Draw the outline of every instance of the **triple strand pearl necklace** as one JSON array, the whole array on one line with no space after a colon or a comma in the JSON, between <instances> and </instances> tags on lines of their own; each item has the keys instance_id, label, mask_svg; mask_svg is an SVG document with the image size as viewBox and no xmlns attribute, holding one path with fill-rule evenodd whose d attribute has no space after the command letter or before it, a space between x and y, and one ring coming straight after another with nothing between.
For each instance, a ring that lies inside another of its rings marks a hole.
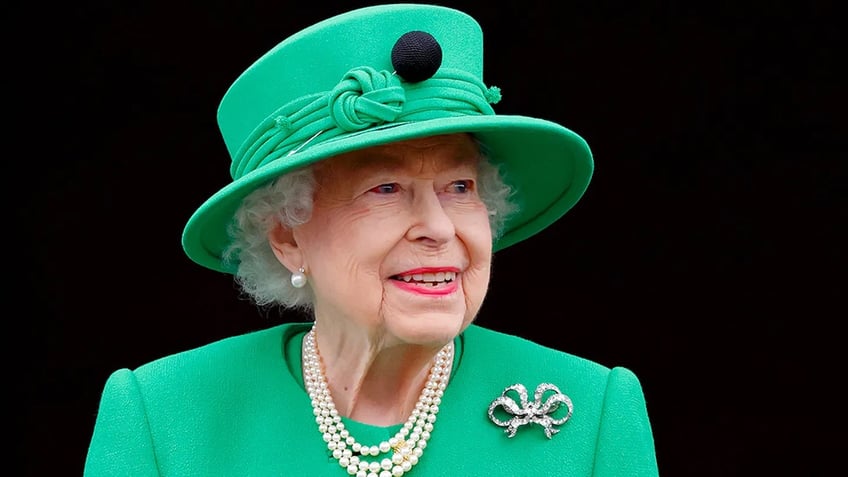
<instances>
[{"instance_id":1,"label":"triple strand pearl necklace","mask_svg":"<svg viewBox=\"0 0 848 477\"><path fill-rule=\"evenodd\" d=\"M332 399L315 342L315 331L314 326L304 338L303 351L304 384L309 395L318 428L333 456L349 475L360 477L399 477L410 471L419 461L430 438L442 398L451 370L454 351L453 342L449 343L438 352L430 369L428 379L410 416L395 436L376 445L364 445L356 441L345 427ZM391 457L386 456L381 459L365 459L387 453L392 450Z\"/></svg>"}]
</instances>

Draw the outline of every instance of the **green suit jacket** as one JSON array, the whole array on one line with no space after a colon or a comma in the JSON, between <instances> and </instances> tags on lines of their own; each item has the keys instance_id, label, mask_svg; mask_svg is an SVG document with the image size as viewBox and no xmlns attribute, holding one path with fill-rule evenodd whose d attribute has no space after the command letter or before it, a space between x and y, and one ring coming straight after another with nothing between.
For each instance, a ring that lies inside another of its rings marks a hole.
<instances>
[{"instance_id":1,"label":"green suit jacket","mask_svg":"<svg viewBox=\"0 0 848 477\"><path fill-rule=\"evenodd\" d=\"M291 476L347 476L347 472L331 456L315 424L309 399L303 387L300 354L301 339L312 323L291 323L234 337L150 362L134 370L116 370L105 384L85 465L84 477L119 476L238 476L242 477ZM427 450L408 476L657 476L658 472L652 432L641 385L634 373L622 367L611 368L516 337L472 325L458 339L454 367ZM541 424L520 425L512 438L490 419L487 412L492 401L501 396L508 385L523 384L533 402L535 388L542 383L554 384L573 402L573 415L548 439ZM346 426L360 443L375 444L393 435L400 426L375 427L345 419Z\"/></svg>"}]
</instances>

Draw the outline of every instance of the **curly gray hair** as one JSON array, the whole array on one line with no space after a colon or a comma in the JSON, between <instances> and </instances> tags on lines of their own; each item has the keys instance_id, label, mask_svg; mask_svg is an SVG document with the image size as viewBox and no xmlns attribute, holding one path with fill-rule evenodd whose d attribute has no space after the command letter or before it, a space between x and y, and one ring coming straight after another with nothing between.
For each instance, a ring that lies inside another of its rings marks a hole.
<instances>
[{"instance_id":1,"label":"curly gray hair","mask_svg":"<svg viewBox=\"0 0 848 477\"><path fill-rule=\"evenodd\" d=\"M305 223L310 219L315 181L312 167L304 167L281 176L272 182L256 190L246 197L237 211L229 231L232 240L224 253L224 260L237 264L235 278L243 293L259 306L280 306L286 308L297 308L307 311L312 309L314 297L310 287L296 288L291 285L291 272L278 261L268 243L267 234L278 222L289 228ZM481 199L488 210L493 238L500 237L507 218L518 208L512 200L512 188L505 183L498 167L491 163L485 153L481 153L481 159L478 166L478 189Z\"/></svg>"}]
</instances>

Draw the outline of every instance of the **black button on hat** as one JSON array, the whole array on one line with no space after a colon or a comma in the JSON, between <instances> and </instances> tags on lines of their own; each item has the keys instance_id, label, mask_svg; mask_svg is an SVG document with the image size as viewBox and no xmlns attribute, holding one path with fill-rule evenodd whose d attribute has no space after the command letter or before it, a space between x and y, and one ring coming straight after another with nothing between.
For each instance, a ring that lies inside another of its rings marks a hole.
<instances>
[{"instance_id":1,"label":"black button on hat","mask_svg":"<svg viewBox=\"0 0 848 477\"><path fill-rule=\"evenodd\" d=\"M434 37L428 33L421 31L411 31L402 35L395 44L391 53L391 60L396 73L407 82L419 82L427 79L434 75L442 63L442 49Z\"/></svg>"}]
</instances>

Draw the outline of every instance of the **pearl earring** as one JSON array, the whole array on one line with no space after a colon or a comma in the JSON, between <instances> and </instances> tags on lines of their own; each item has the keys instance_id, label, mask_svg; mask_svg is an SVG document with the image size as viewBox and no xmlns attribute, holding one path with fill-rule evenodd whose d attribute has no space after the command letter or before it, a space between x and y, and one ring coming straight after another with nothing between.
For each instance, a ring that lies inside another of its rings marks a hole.
<instances>
[{"instance_id":1,"label":"pearl earring","mask_svg":"<svg viewBox=\"0 0 848 477\"><path fill-rule=\"evenodd\" d=\"M291 279L291 283L293 287L297 288L301 288L305 286L307 282L307 278L305 274L305 270L304 267L300 267L298 271L292 273Z\"/></svg>"}]
</instances>

